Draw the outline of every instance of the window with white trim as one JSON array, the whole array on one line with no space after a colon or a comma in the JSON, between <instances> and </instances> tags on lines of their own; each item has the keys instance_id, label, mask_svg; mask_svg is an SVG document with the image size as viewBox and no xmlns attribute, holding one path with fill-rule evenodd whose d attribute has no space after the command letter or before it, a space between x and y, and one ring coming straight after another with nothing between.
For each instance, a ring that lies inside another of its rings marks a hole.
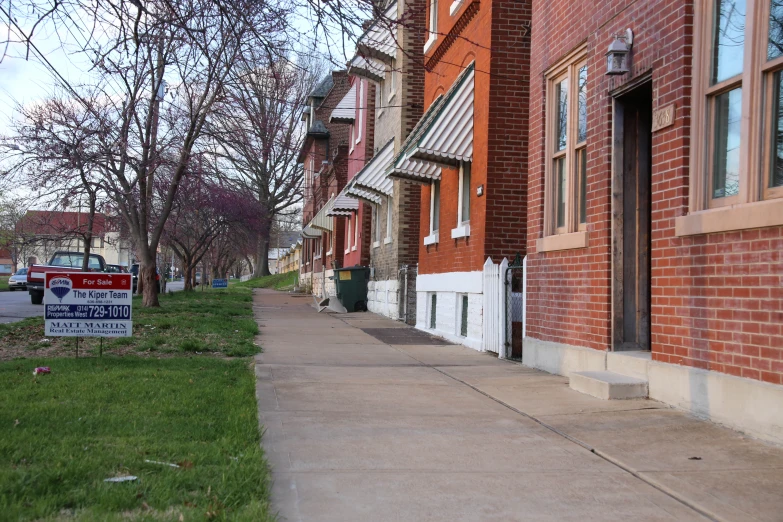
<instances>
[{"instance_id":1,"label":"window with white trim","mask_svg":"<svg viewBox=\"0 0 783 522\"><path fill-rule=\"evenodd\" d=\"M393 59L389 67L389 73L388 80L383 83L387 83L387 100L391 100L395 96L396 92L396 76L397 78L396 64Z\"/></svg>"},{"instance_id":2,"label":"window with white trim","mask_svg":"<svg viewBox=\"0 0 783 522\"><path fill-rule=\"evenodd\" d=\"M470 221L470 209L471 187L471 162L462 162L460 166L459 181L459 196L460 202L458 210L458 215L457 226L461 225Z\"/></svg>"},{"instance_id":3,"label":"window with white trim","mask_svg":"<svg viewBox=\"0 0 783 522\"><path fill-rule=\"evenodd\" d=\"M700 0L701 6L696 7L698 31L695 71L704 71L694 77L693 154L691 160L691 211L695 211L774 199L783 197L783 0Z\"/></svg>"},{"instance_id":4,"label":"window with white trim","mask_svg":"<svg viewBox=\"0 0 783 522\"><path fill-rule=\"evenodd\" d=\"M431 186L430 224L430 235L438 232L439 228L440 206L440 180L436 180Z\"/></svg>"},{"instance_id":5,"label":"window with white trim","mask_svg":"<svg viewBox=\"0 0 783 522\"><path fill-rule=\"evenodd\" d=\"M359 111L358 118L358 128L356 132L356 139L355 144L361 142L362 138L363 128L363 124L365 120L365 111L364 88L364 80L359 80L359 94L358 105Z\"/></svg>"},{"instance_id":6,"label":"window with white trim","mask_svg":"<svg viewBox=\"0 0 783 522\"><path fill-rule=\"evenodd\" d=\"M352 251L356 250L359 243L360 231L360 226L361 222L359 218L358 209L357 212L354 216L354 242L352 247Z\"/></svg>"},{"instance_id":7,"label":"window with white trim","mask_svg":"<svg viewBox=\"0 0 783 522\"><path fill-rule=\"evenodd\" d=\"M585 230L587 218L586 206L587 90L588 70L584 47L553 68L547 73L546 153L547 157L546 178L545 235L564 234Z\"/></svg>"},{"instance_id":8,"label":"window with white trim","mask_svg":"<svg viewBox=\"0 0 783 522\"><path fill-rule=\"evenodd\" d=\"M352 218L350 215L346 220L347 227L346 240L346 248L344 252L345 254L349 253L351 249L352 227Z\"/></svg>"},{"instance_id":9,"label":"window with white trim","mask_svg":"<svg viewBox=\"0 0 783 522\"><path fill-rule=\"evenodd\" d=\"M430 0L429 9L429 23L428 27L429 31L429 39L434 41L437 37L438 15L438 0Z\"/></svg>"},{"instance_id":10,"label":"window with white trim","mask_svg":"<svg viewBox=\"0 0 783 522\"><path fill-rule=\"evenodd\" d=\"M372 208L374 209L373 218L374 237L374 241L373 246L378 246L380 242L381 234L381 216L380 218L381 204L377 204Z\"/></svg>"}]
</instances>

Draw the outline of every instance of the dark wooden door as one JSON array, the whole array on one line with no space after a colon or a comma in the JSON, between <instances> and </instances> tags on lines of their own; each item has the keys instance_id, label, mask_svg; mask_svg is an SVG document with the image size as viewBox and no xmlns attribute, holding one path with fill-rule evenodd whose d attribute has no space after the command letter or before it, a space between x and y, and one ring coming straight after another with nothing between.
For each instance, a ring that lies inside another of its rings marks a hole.
<instances>
[{"instance_id":1,"label":"dark wooden door","mask_svg":"<svg viewBox=\"0 0 783 522\"><path fill-rule=\"evenodd\" d=\"M614 350L650 350L651 275L650 270L651 213L651 162L652 92L651 83L648 82L615 99L613 199L613 339Z\"/></svg>"}]
</instances>

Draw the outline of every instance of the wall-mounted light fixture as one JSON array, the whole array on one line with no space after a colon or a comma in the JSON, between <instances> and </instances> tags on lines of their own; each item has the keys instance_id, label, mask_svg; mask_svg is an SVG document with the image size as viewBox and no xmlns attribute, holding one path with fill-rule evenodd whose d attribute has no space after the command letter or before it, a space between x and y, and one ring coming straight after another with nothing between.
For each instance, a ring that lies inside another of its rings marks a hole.
<instances>
[{"instance_id":1,"label":"wall-mounted light fixture","mask_svg":"<svg viewBox=\"0 0 783 522\"><path fill-rule=\"evenodd\" d=\"M630 72L630 53L633 43L633 33L631 29L627 29L624 33L614 35L614 39L610 45L606 54L607 60L607 75L621 75Z\"/></svg>"}]
</instances>

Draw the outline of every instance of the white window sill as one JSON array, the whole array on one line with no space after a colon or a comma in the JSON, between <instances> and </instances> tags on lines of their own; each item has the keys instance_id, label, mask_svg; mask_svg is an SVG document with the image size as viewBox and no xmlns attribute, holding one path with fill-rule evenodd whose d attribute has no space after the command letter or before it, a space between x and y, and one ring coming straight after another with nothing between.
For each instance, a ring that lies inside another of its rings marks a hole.
<instances>
[{"instance_id":1,"label":"white window sill","mask_svg":"<svg viewBox=\"0 0 783 522\"><path fill-rule=\"evenodd\" d=\"M427 41L424 46L423 52L426 54L427 52L431 50L434 45L437 41L437 36L438 35L432 34Z\"/></svg>"},{"instance_id":2,"label":"white window sill","mask_svg":"<svg viewBox=\"0 0 783 522\"><path fill-rule=\"evenodd\" d=\"M357 249L357 248L355 245L351 247L351 251L356 251Z\"/></svg>"},{"instance_id":3,"label":"white window sill","mask_svg":"<svg viewBox=\"0 0 783 522\"><path fill-rule=\"evenodd\" d=\"M376 119L380 119L383 115L384 113L385 107L378 109L378 111L376 117Z\"/></svg>"},{"instance_id":4,"label":"white window sill","mask_svg":"<svg viewBox=\"0 0 783 522\"><path fill-rule=\"evenodd\" d=\"M449 10L450 16L455 16L455 15L460 9L463 5L465 1L466 0L454 0L451 5Z\"/></svg>"},{"instance_id":5,"label":"white window sill","mask_svg":"<svg viewBox=\"0 0 783 522\"><path fill-rule=\"evenodd\" d=\"M437 244L439 241L439 233L440 232L436 231L431 234L430 235L425 237L423 243L426 247L433 244Z\"/></svg>"},{"instance_id":6,"label":"white window sill","mask_svg":"<svg viewBox=\"0 0 783 522\"><path fill-rule=\"evenodd\" d=\"M329 250L326 254L326 256L328 256L332 255L332 250Z\"/></svg>"},{"instance_id":7,"label":"white window sill","mask_svg":"<svg viewBox=\"0 0 783 522\"><path fill-rule=\"evenodd\" d=\"M385 238L384 239L384 244L390 244L392 242L392 238L391 237L387 237Z\"/></svg>"},{"instance_id":8,"label":"white window sill","mask_svg":"<svg viewBox=\"0 0 783 522\"><path fill-rule=\"evenodd\" d=\"M357 138L355 142L355 144L357 144L358 145L361 141L361 137L359 138Z\"/></svg>"},{"instance_id":9,"label":"white window sill","mask_svg":"<svg viewBox=\"0 0 783 522\"><path fill-rule=\"evenodd\" d=\"M392 92L387 98L387 104L390 104L394 99L396 95L396 92Z\"/></svg>"},{"instance_id":10,"label":"white window sill","mask_svg":"<svg viewBox=\"0 0 783 522\"><path fill-rule=\"evenodd\" d=\"M315 257L314 255L313 261L322 259L322 256L320 255L316 255Z\"/></svg>"},{"instance_id":11,"label":"white window sill","mask_svg":"<svg viewBox=\"0 0 783 522\"><path fill-rule=\"evenodd\" d=\"M373 242L372 246L373 248L377 248L380 247L380 242L378 241L374 241L376 242Z\"/></svg>"},{"instance_id":12,"label":"white window sill","mask_svg":"<svg viewBox=\"0 0 783 522\"><path fill-rule=\"evenodd\" d=\"M783 224L783 198L775 199L706 210L675 218L675 236L684 236L776 226Z\"/></svg>"},{"instance_id":13,"label":"white window sill","mask_svg":"<svg viewBox=\"0 0 783 522\"><path fill-rule=\"evenodd\" d=\"M344 254L350 254L351 249L349 248L350 249L346 249L344 252Z\"/></svg>"},{"instance_id":14,"label":"white window sill","mask_svg":"<svg viewBox=\"0 0 783 522\"><path fill-rule=\"evenodd\" d=\"M454 239L465 237L470 237L470 226L469 222L465 222L456 228L451 230L451 238Z\"/></svg>"}]
</instances>

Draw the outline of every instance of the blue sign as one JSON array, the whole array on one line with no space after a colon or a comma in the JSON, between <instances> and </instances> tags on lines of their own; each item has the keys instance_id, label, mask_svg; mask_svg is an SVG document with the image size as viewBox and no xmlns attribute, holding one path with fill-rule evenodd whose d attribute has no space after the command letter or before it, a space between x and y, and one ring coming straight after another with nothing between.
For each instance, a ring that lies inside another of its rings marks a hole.
<instances>
[{"instance_id":1,"label":"blue sign","mask_svg":"<svg viewBox=\"0 0 783 522\"><path fill-rule=\"evenodd\" d=\"M226 279L213 279L212 282L212 288L227 288L228 286L228 280Z\"/></svg>"}]
</instances>

